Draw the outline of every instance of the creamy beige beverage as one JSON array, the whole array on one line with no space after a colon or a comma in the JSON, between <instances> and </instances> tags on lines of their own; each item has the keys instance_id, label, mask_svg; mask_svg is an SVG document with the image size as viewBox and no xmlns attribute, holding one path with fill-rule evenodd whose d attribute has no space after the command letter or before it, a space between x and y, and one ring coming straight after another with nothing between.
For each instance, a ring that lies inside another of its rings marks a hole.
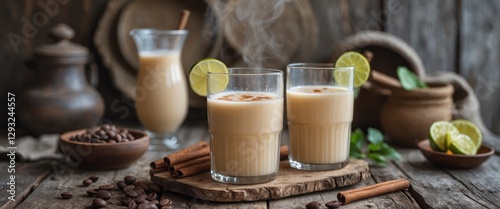
<instances>
[{"instance_id":1,"label":"creamy beige beverage","mask_svg":"<svg viewBox=\"0 0 500 209\"><path fill-rule=\"evenodd\" d=\"M341 87L323 86L299 86L287 90L287 116L289 128L289 141L290 157L295 161L311 164L330 164L344 162L349 158L350 125L353 118L353 109L354 103L353 92Z\"/></svg>"},{"instance_id":2,"label":"creamy beige beverage","mask_svg":"<svg viewBox=\"0 0 500 209\"><path fill-rule=\"evenodd\" d=\"M283 99L270 94L254 92L245 92L243 93L231 92L217 94L207 100L208 112L209 129L211 136L212 166L212 170L220 174L228 176L239 176L243 177L268 175L277 172L279 164L279 157L280 135L282 129L283 111Z\"/></svg>"},{"instance_id":3,"label":"creamy beige beverage","mask_svg":"<svg viewBox=\"0 0 500 209\"><path fill-rule=\"evenodd\" d=\"M188 99L187 86L181 63L180 53L176 52L170 52L166 51L149 52L140 54L140 69L137 80L136 99L136 111L139 119L145 128L152 132L161 133L168 133L175 132L182 123L186 116L188 105Z\"/></svg>"}]
</instances>

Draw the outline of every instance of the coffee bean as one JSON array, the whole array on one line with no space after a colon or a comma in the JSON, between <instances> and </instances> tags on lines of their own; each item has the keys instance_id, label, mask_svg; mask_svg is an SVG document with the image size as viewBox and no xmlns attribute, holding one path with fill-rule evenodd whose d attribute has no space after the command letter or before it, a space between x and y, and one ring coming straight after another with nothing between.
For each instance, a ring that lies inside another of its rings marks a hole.
<instances>
[{"instance_id":1,"label":"coffee bean","mask_svg":"<svg viewBox=\"0 0 500 209\"><path fill-rule=\"evenodd\" d=\"M173 209L173 206L169 205L171 206L162 206L161 209Z\"/></svg>"},{"instance_id":2,"label":"coffee bean","mask_svg":"<svg viewBox=\"0 0 500 209\"><path fill-rule=\"evenodd\" d=\"M321 203L317 202L318 201L314 201L312 202L308 202L310 203L306 204L306 209L321 209Z\"/></svg>"},{"instance_id":3,"label":"coffee bean","mask_svg":"<svg viewBox=\"0 0 500 209\"><path fill-rule=\"evenodd\" d=\"M100 185L99 188L101 190L111 190L115 189L115 186L110 184L105 184L107 185Z\"/></svg>"},{"instance_id":4,"label":"coffee bean","mask_svg":"<svg viewBox=\"0 0 500 209\"><path fill-rule=\"evenodd\" d=\"M95 208L101 208L106 207L106 203L107 205L106 201L100 198L94 198L92 202L92 207Z\"/></svg>"},{"instance_id":5,"label":"coffee bean","mask_svg":"<svg viewBox=\"0 0 500 209\"><path fill-rule=\"evenodd\" d=\"M123 180L121 180L116 183L116 184L118 188L123 190L127 185Z\"/></svg>"},{"instance_id":6,"label":"coffee bean","mask_svg":"<svg viewBox=\"0 0 500 209\"><path fill-rule=\"evenodd\" d=\"M155 199L155 200L150 201L150 203L158 206L159 202L159 201Z\"/></svg>"},{"instance_id":7,"label":"coffee bean","mask_svg":"<svg viewBox=\"0 0 500 209\"><path fill-rule=\"evenodd\" d=\"M155 192L157 193L161 192L161 188L156 184L153 183L149 185L150 189Z\"/></svg>"},{"instance_id":8,"label":"coffee bean","mask_svg":"<svg viewBox=\"0 0 500 209\"><path fill-rule=\"evenodd\" d=\"M139 204L146 202L149 202L149 200L147 200L148 196L149 195L143 194L139 195L135 198L135 201Z\"/></svg>"},{"instance_id":9,"label":"coffee bean","mask_svg":"<svg viewBox=\"0 0 500 209\"><path fill-rule=\"evenodd\" d=\"M152 201L152 200L156 200L158 196L155 192L153 192L149 194L148 193L147 200Z\"/></svg>"},{"instance_id":10,"label":"coffee bean","mask_svg":"<svg viewBox=\"0 0 500 209\"><path fill-rule=\"evenodd\" d=\"M172 205L172 201L169 199L164 198L166 199L161 199L159 203L159 206L170 206Z\"/></svg>"},{"instance_id":11,"label":"coffee bean","mask_svg":"<svg viewBox=\"0 0 500 209\"><path fill-rule=\"evenodd\" d=\"M128 185L130 185L136 182L136 178L133 176L132 176L128 175L130 176L125 176L124 178L124 182Z\"/></svg>"},{"instance_id":12,"label":"coffee bean","mask_svg":"<svg viewBox=\"0 0 500 209\"><path fill-rule=\"evenodd\" d=\"M131 202L130 200L127 206L127 209L136 209L137 207L137 203L136 202L132 200Z\"/></svg>"},{"instance_id":13,"label":"coffee bean","mask_svg":"<svg viewBox=\"0 0 500 209\"><path fill-rule=\"evenodd\" d=\"M95 196L102 199L107 200L109 200L112 196L111 192L110 192L107 190L99 190L96 194Z\"/></svg>"},{"instance_id":14,"label":"coffee bean","mask_svg":"<svg viewBox=\"0 0 500 209\"><path fill-rule=\"evenodd\" d=\"M325 206L329 209L335 209L340 207L340 202L338 201L331 201L325 204Z\"/></svg>"},{"instance_id":15,"label":"coffee bean","mask_svg":"<svg viewBox=\"0 0 500 209\"><path fill-rule=\"evenodd\" d=\"M94 182L98 181L99 177L97 176L93 175L88 178L92 180L92 182Z\"/></svg>"},{"instance_id":16,"label":"coffee bean","mask_svg":"<svg viewBox=\"0 0 500 209\"><path fill-rule=\"evenodd\" d=\"M82 185L86 187L92 184L94 182L90 179L86 179L82 181Z\"/></svg>"},{"instance_id":17,"label":"coffee bean","mask_svg":"<svg viewBox=\"0 0 500 209\"><path fill-rule=\"evenodd\" d=\"M61 192L61 197L64 199L70 199L74 196L70 193L68 192L63 192L62 194Z\"/></svg>"},{"instance_id":18,"label":"coffee bean","mask_svg":"<svg viewBox=\"0 0 500 209\"><path fill-rule=\"evenodd\" d=\"M138 196L137 192L134 190L125 190L125 196L130 198L134 198Z\"/></svg>"},{"instance_id":19,"label":"coffee bean","mask_svg":"<svg viewBox=\"0 0 500 209\"><path fill-rule=\"evenodd\" d=\"M135 191L136 191L138 195L146 193L145 192L145 190L143 188L139 187L135 187L134 190Z\"/></svg>"},{"instance_id":20,"label":"coffee bean","mask_svg":"<svg viewBox=\"0 0 500 209\"><path fill-rule=\"evenodd\" d=\"M159 208L155 205L151 203L147 202L140 204L137 206L137 209L157 209Z\"/></svg>"},{"instance_id":21,"label":"coffee bean","mask_svg":"<svg viewBox=\"0 0 500 209\"><path fill-rule=\"evenodd\" d=\"M89 189L91 190L87 190L87 194L92 197L94 197L96 195L97 191L96 189Z\"/></svg>"},{"instance_id":22,"label":"coffee bean","mask_svg":"<svg viewBox=\"0 0 500 209\"><path fill-rule=\"evenodd\" d=\"M133 185L128 185L122 190L126 191L124 190L132 190L137 186Z\"/></svg>"}]
</instances>

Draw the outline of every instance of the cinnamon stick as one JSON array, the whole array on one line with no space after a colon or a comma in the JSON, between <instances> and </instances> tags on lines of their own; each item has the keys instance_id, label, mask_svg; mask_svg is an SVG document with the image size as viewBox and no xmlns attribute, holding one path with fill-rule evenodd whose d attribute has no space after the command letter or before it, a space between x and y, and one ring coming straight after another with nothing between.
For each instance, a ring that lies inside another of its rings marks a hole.
<instances>
[{"instance_id":1,"label":"cinnamon stick","mask_svg":"<svg viewBox=\"0 0 500 209\"><path fill-rule=\"evenodd\" d=\"M187 161L182 163L171 165L169 168L170 173L175 173L175 171L176 171L183 168L191 166L197 164L201 164L206 162L210 162L210 155L206 155L192 160Z\"/></svg>"},{"instance_id":2,"label":"cinnamon stick","mask_svg":"<svg viewBox=\"0 0 500 209\"><path fill-rule=\"evenodd\" d=\"M338 201L342 204L347 204L359 200L371 197L373 197L388 193L397 191L409 188L410 184L409 180L405 179L400 179L396 180L392 180L365 187L341 192L338 193L337 196Z\"/></svg>"},{"instance_id":3,"label":"cinnamon stick","mask_svg":"<svg viewBox=\"0 0 500 209\"><path fill-rule=\"evenodd\" d=\"M162 157L161 159L156 160L150 163L150 167L153 169L167 168L167 166L164 161Z\"/></svg>"},{"instance_id":4,"label":"cinnamon stick","mask_svg":"<svg viewBox=\"0 0 500 209\"><path fill-rule=\"evenodd\" d=\"M369 80L383 87L391 89L399 88L403 88L402 87L401 83L397 79L390 76L384 74L372 69L369 76Z\"/></svg>"},{"instance_id":5,"label":"cinnamon stick","mask_svg":"<svg viewBox=\"0 0 500 209\"><path fill-rule=\"evenodd\" d=\"M166 165L169 166L180 163L184 162L197 158L211 154L210 153L210 149L207 144L207 146L197 149L193 149L189 147L176 153L170 155L165 157L163 159Z\"/></svg>"},{"instance_id":6,"label":"cinnamon stick","mask_svg":"<svg viewBox=\"0 0 500 209\"><path fill-rule=\"evenodd\" d=\"M203 172L209 171L210 169L210 161L205 162L200 164L197 164L183 168L179 169L175 172L175 177L177 177L181 178L186 177Z\"/></svg>"},{"instance_id":7,"label":"cinnamon stick","mask_svg":"<svg viewBox=\"0 0 500 209\"><path fill-rule=\"evenodd\" d=\"M187 22L189 18L190 12L187 10L183 10L181 14L181 16L177 26L177 30L184 30L187 24Z\"/></svg>"},{"instance_id":8,"label":"cinnamon stick","mask_svg":"<svg viewBox=\"0 0 500 209\"><path fill-rule=\"evenodd\" d=\"M164 167L162 168L151 168L149 174L150 172L150 175L161 172L166 171L168 171L168 167Z\"/></svg>"}]
</instances>

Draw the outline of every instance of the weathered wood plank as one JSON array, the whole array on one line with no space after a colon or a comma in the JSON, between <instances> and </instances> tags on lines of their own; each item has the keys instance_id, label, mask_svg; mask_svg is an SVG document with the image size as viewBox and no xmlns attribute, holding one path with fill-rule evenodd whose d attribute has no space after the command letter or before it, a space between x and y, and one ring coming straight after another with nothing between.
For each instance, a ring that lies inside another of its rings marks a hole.
<instances>
[{"instance_id":1,"label":"weathered wood plank","mask_svg":"<svg viewBox=\"0 0 500 209\"><path fill-rule=\"evenodd\" d=\"M457 179L456 175L463 175L460 170L445 170L435 166L426 160L419 150L411 149L397 149L406 160L396 163L397 167L410 179L414 190L411 194L422 208L461 208L465 207L470 208L498 208L498 203L493 204L492 202L498 201L497 197L492 197L488 192L497 193L500 182L498 180L499 158L496 154L480 167L465 172L471 173L475 173L474 179L470 179L470 176L466 179ZM484 188L471 189L478 185L486 185L491 184L489 191L484 191L481 193L482 197L478 197L478 191ZM483 176L492 177L484 180ZM498 179L493 181L492 178ZM474 181L474 183L466 181ZM497 190L493 190L496 186ZM476 183L481 181L481 184Z\"/></svg>"},{"instance_id":2,"label":"weathered wood plank","mask_svg":"<svg viewBox=\"0 0 500 209\"><path fill-rule=\"evenodd\" d=\"M396 0L386 0L384 3L384 16L385 20L384 30L397 36L413 47L422 59L425 68L427 72L444 71L455 71L457 68L455 60L457 48L456 44L458 35L457 5L455 0L433 1L418 1Z\"/></svg>"},{"instance_id":3,"label":"weathered wood plank","mask_svg":"<svg viewBox=\"0 0 500 209\"><path fill-rule=\"evenodd\" d=\"M36 163L28 163L16 162L14 169L15 169L15 172L11 173L8 172L8 164L2 162L0 165L1 172L0 175L0 189L4 194L2 199L0 199L0 209L6 209L13 208L26 198L38 185L41 182L47 177L52 170L50 164L46 162ZM10 185L14 185L15 194L12 195L15 196L15 201L11 201L7 198L12 194L8 190L12 189ZM11 182L10 175L14 176L13 182Z\"/></svg>"},{"instance_id":4,"label":"weathered wood plank","mask_svg":"<svg viewBox=\"0 0 500 209\"><path fill-rule=\"evenodd\" d=\"M382 182L402 178L406 178L398 168L392 164L391 164L386 167L375 166L371 165L370 168L371 178L354 185L342 188L303 195L290 197L282 199L269 201L269 208L303 208L308 203L312 201L320 201L323 205L327 202L337 200L337 196L338 192L356 188L360 188ZM346 209L353 208L399 208L403 209L410 208L420 208L416 202L411 196L408 191L401 191L379 196L353 202L341 207Z\"/></svg>"},{"instance_id":5,"label":"weathered wood plank","mask_svg":"<svg viewBox=\"0 0 500 209\"><path fill-rule=\"evenodd\" d=\"M463 0L461 8L460 37L460 44L458 62L459 60L459 71L473 87L480 103L481 112L485 125L500 135L500 102L500 70L498 69L500 65L500 24L498 24L498 14L500 11L500 1L490 0L483 1L478 5L476 1L470 0Z\"/></svg>"},{"instance_id":6,"label":"weathered wood plank","mask_svg":"<svg viewBox=\"0 0 500 209\"><path fill-rule=\"evenodd\" d=\"M319 29L318 34L318 45L311 61L318 62L322 62L329 61L332 55L334 49L346 36L365 30L380 30L383 24L383 20L380 17L382 11L380 7L380 0L364 0L356 1L338 0L334 1L312 0L310 2L316 14ZM310 61L308 60L299 60L302 61Z\"/></svg>"}]
</instances>

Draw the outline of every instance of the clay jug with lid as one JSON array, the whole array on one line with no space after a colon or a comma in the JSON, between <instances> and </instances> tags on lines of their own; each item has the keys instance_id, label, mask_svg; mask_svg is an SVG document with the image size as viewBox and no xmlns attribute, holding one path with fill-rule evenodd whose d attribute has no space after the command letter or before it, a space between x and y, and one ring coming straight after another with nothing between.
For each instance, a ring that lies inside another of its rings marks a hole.
<instances>
[{"instance_id":1,"label":"clay jug with lid","mask_svg":"<svg viewBox=\"0 0 500 209\"><path fill-rule=\"evenodd\" d=\"M85 67L88 62L89 53L85 47L71 42L70 40L74 35L74 31L66 25L60 23L50 31L49 36L56 42L37 47L34 51L34 56L32 62L35 72L35 78L18 98L19 103L19 119L29 133L35 136L48 133L60 133L72 130L95 126L102 117L104 112L104 103L102 97L89 83L86 78L85 71Z\"/></svg>"}]
</instances>

